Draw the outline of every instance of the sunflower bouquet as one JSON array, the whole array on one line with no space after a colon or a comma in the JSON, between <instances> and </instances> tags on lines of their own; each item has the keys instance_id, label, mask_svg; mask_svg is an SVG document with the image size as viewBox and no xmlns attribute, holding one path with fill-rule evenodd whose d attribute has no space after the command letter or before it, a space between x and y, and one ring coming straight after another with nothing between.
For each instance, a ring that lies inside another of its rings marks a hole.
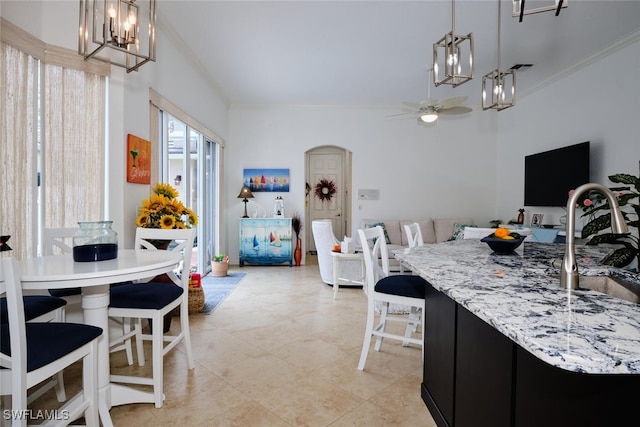
<instances>
[{"instance_id":1,"label":"sunflower bouquet","mask_svg":"<svg viewBox=\"0 0 640 427\"><path fill-rule=\"evenodd\" d=\"M146 228L179 229L190 228L197 225L198 221L198 216L190 209L186 207L178 198L179 192L169 184L159 183L153 187L151 196L147 199L142 201L142 205L139 209L139 214L136 220L136 226Z\"/></svg>"}]
</instances>

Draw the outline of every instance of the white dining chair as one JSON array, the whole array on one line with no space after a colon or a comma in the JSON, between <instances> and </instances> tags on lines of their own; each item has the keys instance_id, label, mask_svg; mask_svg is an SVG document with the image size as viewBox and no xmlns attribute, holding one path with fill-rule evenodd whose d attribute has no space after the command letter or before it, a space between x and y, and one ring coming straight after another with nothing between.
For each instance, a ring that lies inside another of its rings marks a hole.
<instances>
[{"instance_id":1,"label":"white dining chair","mask_svg":"<svg viewBox=\"0 0 640 427\"><path fill-rule=\"evenodd\" d=\"M111 375L111 381L116 382L149 385L153 386L155 407L160 408L163 404L163 356L179 343L183 342L187 360L188 369L194 369L194 363L190 337L188 307L188 285L193 245L196 229L168 229L136 228L135 248L139 250L157 250L152 241L169 240L175 243L167 249L181 254L181 270L179 278L174 271L167 274L174 283L147 282L127 284L110 288L109 317L121 319L125 322L133 319L134 327L129 333L110 341L110 346L115 346L130 338L135 336L138 361L141 367L145 364L143 340L152 340L152 378L115 375ZM176 335L163 334L163 317L169 314L178 306L180 313L180 332ZM151 319L151 335L142 333L142 319Z\"/></svg>"},{"instance_id":2,"label":"white dining chair","mask_svg":"<svg viewBox=\"0 0 640 427\"><path fill-rule=\"evenodd\" d=\"M426 282L421 277L414 275L389 275L389 269L388 252L383 230L379 225L377 227L357 230L363 250L366 270L367 304L367 318L365 332L358 370L364 369L370 346L372 336L377 336L375 350L379 352L384 338L388 338L401 341L406 345L410 343L423 347L424 337L424 318ZM410 307L410 316L390 315L388 311L390 304L400 304ZM386 325L388 321L406 323L405 335L400 335L386 331ZM420 331L420 339L409 336L408 331L413 329L414 324L417 320L418 315L421 326ZM377 302L381 304L381 311L378 324L374 326Z\"/></svg>"},{"instance_id":3,"label":"white dining chair","mask_svg":"<svg viewBox=\"0 0 640 427\"><path fill-rule=\"evenodd\" d=\"M79 229L78 227L70 227L66 228L44 228L42 231L42 247L44 255L67 254L72 253L73 249L72 239L74 235ZM81 288L65 288L63 289L50 289L49 292L52 296L60 297L66 300L69 307L80 308L81 300Z\"/></svg>"},{"instance_id":4,"label":"white dining chair","mask_svg":"<svg viewBox=\"0 0 640 427\"><path fill-rule=\"evenodd\" d=\"M409 248L411 248L424 245L424 242L420 226L418 223L412 223L410 224L406 224L403 226L404 230L408 243Z\"/></svg>"},{"instance_id":5,"label":"white dining chair","mask_svg":"<svg viewBox=\"0 0 640 427\"><path fill-rule=\"evenodd\" d=\"M66 425L83 416L87 426L98 426L97 347L97 341L103 331L99 327L63 322L26 322L20 278L20 268L17 261L12 258L5 258L0 261L0 295L6 297L8 322L0 326L0 395L12 397L8 412L12 427L26 426L28 422L28 390L36 385L57 374L70 365L82 359L83 365L82 389L57 410L67 415L55 425ZM8 413L3 410L3 418Z\"/></svg>"}]
</instances>

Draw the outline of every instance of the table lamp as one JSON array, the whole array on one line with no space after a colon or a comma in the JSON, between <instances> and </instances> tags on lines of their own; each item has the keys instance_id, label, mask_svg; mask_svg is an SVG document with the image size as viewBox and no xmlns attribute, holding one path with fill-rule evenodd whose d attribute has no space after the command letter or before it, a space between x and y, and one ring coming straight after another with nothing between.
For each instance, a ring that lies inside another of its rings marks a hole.
<instances>
[{"instance_id":1,"label":"table lamp","mask_svg":"<svg viewBox=\"0 0 640 427\"><path fill-rule=\"evenodd\" d=\"M248 198L254 198L253 194L248 186L243 186L237 198L243 198L244 206L244 214L242 218L249 218L248 214L247 213L247 208Z\"/></svg>"}]
</instances>

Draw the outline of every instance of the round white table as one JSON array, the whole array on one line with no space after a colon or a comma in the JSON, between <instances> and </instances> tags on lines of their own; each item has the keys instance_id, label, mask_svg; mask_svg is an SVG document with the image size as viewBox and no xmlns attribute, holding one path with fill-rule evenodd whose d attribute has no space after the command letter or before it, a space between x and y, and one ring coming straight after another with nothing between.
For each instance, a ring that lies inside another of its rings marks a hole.
<instances>
[{"instance_id":1,"label":"round white table","mask_svg":"<svg viewBox=\"0 0 640 427\"><path fill-rule=\"evenodd\" d=\"M154 403L153 393L140 390L110 382L108 321L109 285L113 283L149 278L173 270L182 259L180 254L168 251L155 251L127 249L118 251L117 259L94 262L74 262L71 254L46 256L21 260L22 286L25 290L40 290L75 287L82 287L82 306L85 323L103 328L103 333L98 343L98 376L99 398L99 415L104 426L113 426L109 411L112 406L133 403Z\"/></svg>"}]
</instances>

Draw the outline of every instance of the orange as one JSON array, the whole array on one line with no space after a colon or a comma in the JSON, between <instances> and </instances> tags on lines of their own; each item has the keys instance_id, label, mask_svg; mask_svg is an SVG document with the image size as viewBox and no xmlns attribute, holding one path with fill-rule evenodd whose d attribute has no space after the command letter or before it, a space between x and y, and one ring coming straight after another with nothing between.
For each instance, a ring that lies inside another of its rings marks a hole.
<instances>
[{"instance_id":1,"label":"orange","mask_svg":"<svg viewBox=\"0 0 640 427\"><path fill-rule=\"evenodd\" d=\"M495 233L494 233L497 238L504 238L510 234L510 230L501 227L501 228L496 229Z\"/></svg>"}]
</instances>

